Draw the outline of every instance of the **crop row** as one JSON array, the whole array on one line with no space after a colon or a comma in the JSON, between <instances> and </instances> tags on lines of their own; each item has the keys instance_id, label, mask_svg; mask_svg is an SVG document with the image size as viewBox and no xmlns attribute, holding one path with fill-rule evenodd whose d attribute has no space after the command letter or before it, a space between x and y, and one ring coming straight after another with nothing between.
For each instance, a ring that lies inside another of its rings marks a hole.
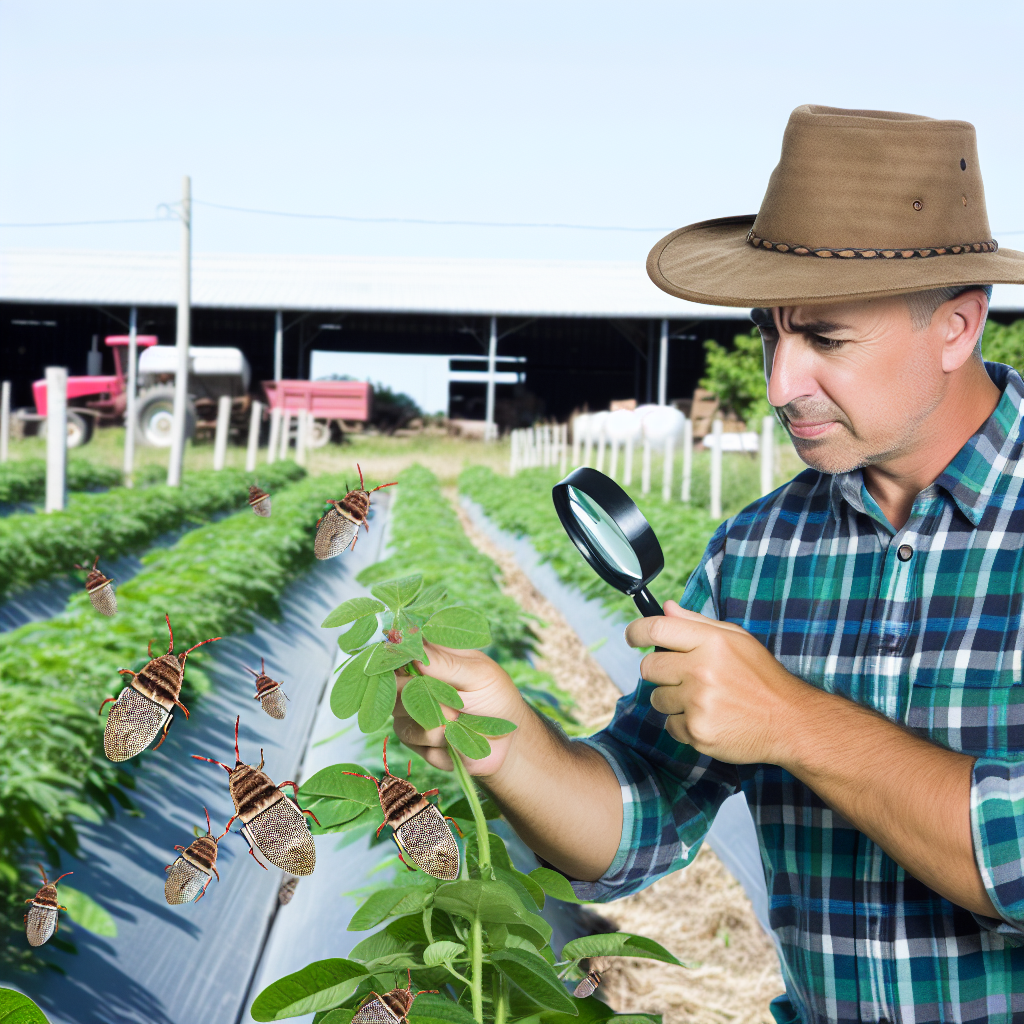
<instances>
[{"instance_id":1,"label":"crop row","mask_svg":"<svg viewBox=\"0 0 1024 1024\"><path fill-rule=\"evenodd\" d=\"M487 467L476 466L465 469L459 479L460 492L477 502L496 525L517 535L528 537L542 559L549 562L562 580L578 589L587 597L601 600L607 608L621 613L624 618L635 618L636 612L632 600L602 581L584 561L561 527L551 499L551 487L558 479L551 469L526 470L513 477L502 476ZM628 489L659 538L665 559L665 567L650 588L659 601L679 598L691 573L698 563L709 540L718 524L701 508L674 503L664 504L658 499L641 497L637 489Z\"/></svg>"},{"instance_id":2,"label":"crop row","mask_svg":"<svg viewBox=\"0 0 1024 1024\"><path fill-rule=\"evenodd\" d=\"M0 463L0 504L31 502L41 502L44 496L46 473L46 463L44 459L22 459ZM118 486L122 480L122 472L109 467L96 465L85 459L68 459L66 474L67 487L69 491L88 491Z\"/></svg>"},{"instance_id":3,"label":"crop row","mask_svg":"<svg viewBox=\"0 0 1024 1024\"><path fill-rule=\"evenodd\" d=\"M159 536L188 524L203 523L217 514L244 508L250 477L241 471L225 470L220 472L202 471L185 475L181 487L155 486L138 489L115 488L101 494L74 494L65 510L44 515L18 513L0 520L0 600L21 588L70 571L76 563L90 564L97 555L103 560L144 550ZM261 485L270 492L304 475L306 471L289 461L263 468L260 478Z\"/></svg>"},{"instance_id":4,"label":"crop row","mask_svg":"<svg viewBox=\"0 0 1024 1024\"><path fill-rule=\"evenodd\" d=\"M343 484L340 478L321 477L298 483L274 496L273 517L261 520L248 510L188 533L171 548L155 550L143 557L144 569L119 589L119 614L112 620L93 612L84 593L72 598L66 611L59 616L0 635L0 871L0 904L4 904L4 942L0 943L0 958L19 959L23 941L12 934L21 924L19 902L35 889L20 878L25 856L34 841L56 863L59 848L76 852L75 818L97 821L118 802L127 805L133 776L103 757L102 719L95 713L102 699L120 690L119 666L142 667L150 638L165 636L164 613L170 613L178 651L208 637L243 632L251 626L253 612L272 617L277 614L277 596L288 582L313 561L312 537L324 496ZM189 658L185 703L206 685L201 668L205 648Z\"/></svg>"}]
</instances>

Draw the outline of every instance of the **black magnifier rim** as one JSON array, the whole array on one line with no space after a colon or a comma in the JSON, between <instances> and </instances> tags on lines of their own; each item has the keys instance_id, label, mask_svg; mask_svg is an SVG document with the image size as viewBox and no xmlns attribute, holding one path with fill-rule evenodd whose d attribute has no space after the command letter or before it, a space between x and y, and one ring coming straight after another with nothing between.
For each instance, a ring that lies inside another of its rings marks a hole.
<instances>
[{"instance_id":1,"label":"black magnifier rim","mask_svg":"<svg viewBox=\"0 0 1024 1024\"><path fill-rule=\"evenodd\" d=\"M630 597L647 586L664 568L664 557L660 544L653 529L628 494L611 478L589 467L579 467L553 487L552 495L554 506L564 529L589 565L603 580ZM570 486L584 493L603 509L621 530L640 562L641 579L633 580L614 570L594 554L584 532L571 511L569 492Z\"/></svg>"}]
</instances>

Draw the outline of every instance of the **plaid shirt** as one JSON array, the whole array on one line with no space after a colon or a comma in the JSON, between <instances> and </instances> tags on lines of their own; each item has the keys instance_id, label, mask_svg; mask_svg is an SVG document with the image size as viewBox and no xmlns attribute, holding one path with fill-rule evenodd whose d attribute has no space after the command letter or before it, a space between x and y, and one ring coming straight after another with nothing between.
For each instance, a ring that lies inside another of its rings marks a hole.
<instances>
[{"instance_id":1,"label":"plaid shirt","mask_svg":"<svg viewBox=\"0 0 1024 1024\"><path fill-rule=\"evenodd\" d=\"M665 717L650 707L651 684L644 682L620 701L612 724L589 741L607 757L622 785L624 821L621 845L606 876L594 883L573 883L580 897L604 901L634 892L693 860L722 801L743 790L756 824L769 895L771 924L780 945L788 997L801 1021L1024 1022L1024 689L1021 664L1024 527L1024 381L1007 366L986 364L1003 394L993 414L932 485L918 494L906 526L895 532L865 488L861 471L832 476L809 470L719 527L680 602L689 609L740 625L758 638L786 669L809 683L872 708L937 744L972 756L971 824L976 863L1000 919L986 918L956 906L919 882L787 771L769 764L735 766L711 759L674 740L664 729Z\"/></svg>"}]
</instances>

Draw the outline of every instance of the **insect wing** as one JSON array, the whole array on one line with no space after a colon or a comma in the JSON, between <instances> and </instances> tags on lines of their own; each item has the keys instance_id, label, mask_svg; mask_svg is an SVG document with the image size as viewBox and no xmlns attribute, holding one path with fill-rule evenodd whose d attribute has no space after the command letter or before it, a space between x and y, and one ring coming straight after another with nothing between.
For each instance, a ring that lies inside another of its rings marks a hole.
<instances>
[{"instance_id":1,"label":"insect wing","mask_svg":"<svg viewBox=\"0 0 1024 1024\"><path fill-rule=\"evenodd\" d=\"M212 876L183 858L179 856L169 868L165 884L165 896L167 903L173 905L191 902L199 898Z\"/></svg>"},{"instance_id":2,"label":"insect wing","mask_svg":"<svg viewBox=\"0 0 1024 1024\"><path fill-rule=\"evenodd\" d=\"M26 917L26 936L30 946L37 947L43 945L51 938L55 931L57 922L58 912L55 908L39 906L33 903L29 908Z\"/></svg>"},{"instance_id":3,"label":"insect wing","mask_svg":"<svg viewBox=\"0 0 1024 1024\"><path fill-rule=\"evenodd\" d=\"M279 904L283 906L291 902L296 890L299 879L296 877L285 878L279 889L278 896Z\"/></svg>"},{"instance_id":4,"label":"insect wing","mask_svg":"<svg viewBox=\"0 0 1024 1024\"><path fill-rule=\"evenodd\" d=\"M116 596L112 580L111 580L87 592L92 607L101 614L108 616L116 615L117 609Z\"/></svg>"},{"instance_id":5,"label":"insect wing","mask_svg":"<svg viewBox=\"0 0 1024 1024\"><path fill-rule=\"evenodd\" d=\"M352 1019L352 1024L394 1024L403 1020L390 1010L380 997L374 993L375 998L371 1000L356 1012Z\"/></svg>"},{"instance_id":6,"label":"insect wing","mask_svg":"<svg viewBox=\"0 0 1024 1024\"><path fill-rule=\"evenodd\" d=\"M460 866L459 849L450 828L436 806L431 804L401 825L395 832L395 839L402 850L416 867L435 878L450 881L458 878Z\"/></svg>"},{"instance_id":7,"label":"insect wing","mask_svg":"<svg viewBox=\"0 0 1024 1024\"><path fill-rule=\"evenodd\" d=\"M280 720L285 718L286 714L286 698L279 686L259 697L263 710L272 718Z\"/></svg>"},{"instance_id":8,"label":"insect wing","mask_svg":"<svg viewBox=\"0 0 1024 1024\"><path fill-rule=\"evenodd\" d=\"M358 524L353 522L344 516L333 507L323 516L317 529L314 545L314 555L321 560L332 558L342 553L355 537L358 530Z\"/></svg>"},{"instance_id":9,"label":"insect wing","mask_svg":"<svg viewBox=\"0 0 1024 1024\"><path fill-rule=\"evenodd\" d=\"M104 732L104 751L109 760L116 762L124 761L136 755L150 745L171 716L163 707L129 686L125 688L111 708Z\"/></svg>"},{"instance_id":10,"label":"insect wing","mask_svg":"<svg viewBox=\"0 0 1024 1024\"><path fill-rule=\"evenodd\" d=\"M302 877L313 873L315 866L315 847L311 833L298 807L287 796L264 809L243 826L242 831L249 843L270 863L293 875Z\"/></svg>"},{"instance_id":11,"label":"insect wing","mask_svg":"<svg viewBox=\"0 0 1024 1024\"><path fill-rule=\"evenodd\" d=\"M270 517L271 513L271 499L269 495L265 495L250 504L256 516L265 517Z\"/></svg>"},{"instance_id":12,"label":"insect wing","mask_svg":"<svg viewBox=\"0 0 1024 1024\"><path fill-rule=\"evenodd\" d=\"M595 992L600 982L600 975L595 971L590 971L579 983L574 990L573 995L577 998L587 998Z\"/></svg>"}]
</instances>

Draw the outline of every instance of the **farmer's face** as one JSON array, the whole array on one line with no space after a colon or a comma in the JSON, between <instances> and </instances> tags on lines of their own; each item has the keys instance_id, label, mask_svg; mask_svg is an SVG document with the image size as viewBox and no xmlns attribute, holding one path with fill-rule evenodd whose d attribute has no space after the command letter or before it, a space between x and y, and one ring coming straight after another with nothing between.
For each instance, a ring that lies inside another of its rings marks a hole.
<instances>
[{"instance_id":1,"label":"farmer's face","mask_svg":"<svg viewBox=\"0 0 1024 1024\"><path fill-rule=\"evenodd\" d=\"M831 475L885 462L912 452L921 441L922 424L942 400L947 387L938 332L914 329L906 301L895 298L825 305L781 307L773 310L775 327L762 329L769 400L779 411L801 459L813 468Z\"/></svg>"}]
</instances>

